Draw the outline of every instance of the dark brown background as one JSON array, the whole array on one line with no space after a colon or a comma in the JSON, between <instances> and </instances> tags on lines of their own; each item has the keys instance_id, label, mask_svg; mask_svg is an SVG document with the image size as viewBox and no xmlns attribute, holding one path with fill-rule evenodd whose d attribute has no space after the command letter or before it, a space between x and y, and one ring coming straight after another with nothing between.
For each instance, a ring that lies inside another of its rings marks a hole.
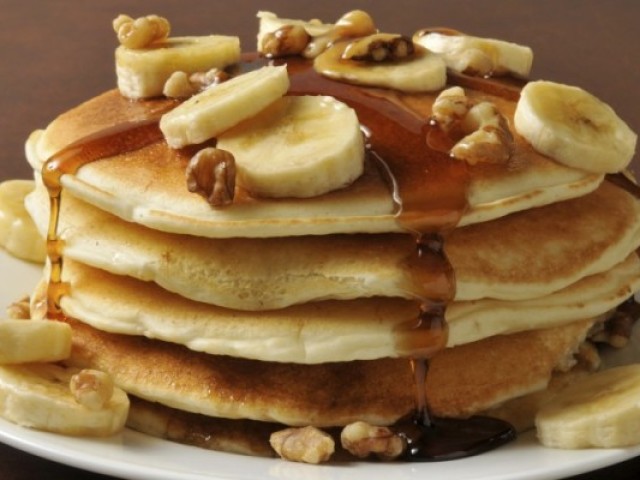
<instances>
[{"instance_id":1,"label":"dark brown background","mask_svg":"<svg viewBox=\"0 0 640 480\"><path fill-rule=\"evenodd\" d=\"M369 11L382 30L409 34L426 26L449 26L472 34L502 38L531 46L535 54L532 76L582 86L610 104L635 132L640 132L640 3L636 0L540 0L527 2L511 0L401 0L340 2L336 0L305 2L290 0L266 0L258 2L238 0L220 2L200 0L76 1L0 0L0 180L31 176L23 156L23 143L31 130L44 127L55 115L100 92L115 87L113 53L116 43L110 21L119 13L136 15L156 13L169 17L175 35L193 35L213 33L240 35L245 51L254 49L257 28L256 11L263 8L293 18L319 18L332 22L348 9L361 8ZM100 479L105 477L54 464L0 445L0 480L25 480L49 478ZM582 480L635 480L640 478L639 458L602 471L574 478ZM636 154L634 166L640 162Z\"/></svg>"}]
</instances>

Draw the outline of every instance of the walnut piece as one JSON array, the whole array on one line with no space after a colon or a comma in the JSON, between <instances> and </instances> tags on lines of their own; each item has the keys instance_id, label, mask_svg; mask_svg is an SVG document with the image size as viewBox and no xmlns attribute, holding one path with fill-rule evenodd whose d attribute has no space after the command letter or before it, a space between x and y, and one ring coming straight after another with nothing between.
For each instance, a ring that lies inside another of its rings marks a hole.
<instances>
[{"instance_id":1,"label":"walnut piece","mask_svg":"<svg viewBox=\"0 0 640 480\"><path fill-rule=\"evenodd\" d=\"M7 318L10 319L31 319L30 306L30 300L28 296L27 296L9 305L6 310Z\"/></svg>"},{"instance_id":2,"label":"walnut piece","mask_svg":"<svg viewBox=\"0 0 640 480\"><path fill-rule=\"evenodd\" d=\"M341 444L345 449L358 458L365 458L372 454L383 460L393 460L403 454L407 446L405 439L396 434L386 427L377 426L371 425L365 422L359 421L348 425L341 431Z\"/></svg>"},{"instance_id":3,"label":"walnut piece","mask_svg":"<svg viewBox=\"0 0 640 480\"><path fill-rule=\"evenodd\" d=\"M373 19L369 14L361 10L353 10L340 17L330 30L322 34L313 36L307 46L301 54L306 58L314 58L331 45L340 40L350 38L363 37L374 34L377 32Z\"/></svg>"},{"instance_id":4,"label":"walnut piece","mask_svg":"<svg viewBox=\"0 0 640 480\"><path fill-rule=\"evenodd\" d=\"M400 60L411 56L415 50L412 40L401 35L377 33L353 41L347 46L341 57L346 60L365 61L379 62Z\"/></svg>"},{"instance_id":5,"label":"walnut piece","mask_svg":"<svg viewBox=\"0 0 640 480\"><path fill-rule=\"evenodd\" d=\"M514 145L514 140L505 118L491 102L482 102L472 105L461 87L452 87L440 93L434 102L432 109L432 120L452 137L462 137L455 144L451 150L452 156L473 165L480 163L506 163L512 156Z\"/></svg>"},{"instance_id":6,"label":"walnut piece","mask_svg":"<svg viewBox=\"0 0 640 480\"><path fill-rule=\"evenodd\" d=\"M446 132L450 132L456 127L460 125L462 120L468 112L470 107L470 101L467 97L463 88L456 86L442 91L435 100L432 109L432 119Z\"/></svg>"},{"instance_id":7,"label":"walnut piece","mask_svg":"<svg viewBox=\"0 0 640 480\"><path fill-rule=\"evenodd\" d=\"M128 15L120 14L113 22L113 28L117 35L120 44L128 48L135 49L141 49L146 48L157 42L164 40L169 36L170 30L170 24L166 18L155 15L150 15L134 19Z\"/></svg>"},{"instance_id":8,"label":"walnut piece","mask_svg":"<svg viewBox=\"0 0 640 480\"><path fill-rule=\"evenodd\" d=\"M234 157L230 152L216 148L211 147L201 150L191 158L186 170L187 186L189 191L200 194L206 198L210 205L216 207L229 205L233 202L235 187L236 170Z\"/></svg>"},{"instance_id":9,"label":"walnut piece","mask_svg":"<svg viewBox=\"0 0 640 480\"><path fill-rule=\"evenodd\" d=\"M265 34L261 41L260 51L266 56L270 58L301 54L310 42L311 38L302 25L286 25L272 32Z\"/></svg>"},{"instance_id":10,"label":"walnut piece","mask_svg":"<svg viewBox=\"0 0 640 480\"><path fill-rule=\"evenodd\" d=\"M89 369L83 369L71 377L69 384L70 389L77 402L92 410L100 410L112 398L114 391L114 382L110 375L101 371Z\"/></svg>"},{"instance_id":11,"label":"walnut piece","mask_svg":"<svg viewBox=\"0 0 640 480\"><path fill-rule=\"evenodd\" d=\"M181 71L174 72L167 80L163 88L163 94L168 97L181 99L190 97L206 89L211 86L221 83L229 79L229 74L221 69L214 68L206 72L196 72L190 75Z\"/></svg>"},{"instance_id":12,"label":"walnut piece","mask_svg":"<svg viewBox=\"0 0 640 480\"><path fill-rule=\"evenodd\" d=\"M635 320L632 314L622 308L617 310L604 322L599 324L599 328L590 335L591 340L598 343L605 343L615 348L624 348L628 343L632 334L633 325Z\"/></svg>"},{"instance_id":13,"label":"walnut piece","mask_svg":"<svg viewBox=\"0 0 640 480\"><path fill-rule=\"evenodd\" d=\"M312 426L308 426L301 428L289 428L275 432L270 437L270 443L272 447L281 458L291 461L318 464L329 460L335 450L335 443L332 437L328 434Z\"/></svg>"}]
</instances>

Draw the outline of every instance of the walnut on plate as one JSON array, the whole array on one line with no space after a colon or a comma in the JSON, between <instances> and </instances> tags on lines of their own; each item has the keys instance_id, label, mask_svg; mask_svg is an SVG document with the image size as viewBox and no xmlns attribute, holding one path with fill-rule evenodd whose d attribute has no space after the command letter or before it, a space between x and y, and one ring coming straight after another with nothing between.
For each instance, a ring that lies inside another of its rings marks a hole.
<instances>
[{"instance_id":1,"label":"walnut on plate","mask_svg":"<svg viewBox=\"0 0 640 480\"><path fill-rule=\"evenodd\" d=\"M298 462L317 464L328 461L335 450L335 443L333 439L330 435L315 427L311 426L299 428L289 428L275 432L270 436L270 443L272 447L281 458L291 461Z\"/></svg>"},{"instance_id":2,"label":"walnut on plate","mask_svg":"<svg viewBox=\"0 0 640 480\"><path fill-rule=\"evenodd\" d=\"M353 455L359 458L365 458L373 454L383 460L392 460L397 458L405 452L407 446L406 440L386 427L372 425L362 421L358 421L345 426L341 433L341 443L343 447Z\"/></svg>"}]
</instances>

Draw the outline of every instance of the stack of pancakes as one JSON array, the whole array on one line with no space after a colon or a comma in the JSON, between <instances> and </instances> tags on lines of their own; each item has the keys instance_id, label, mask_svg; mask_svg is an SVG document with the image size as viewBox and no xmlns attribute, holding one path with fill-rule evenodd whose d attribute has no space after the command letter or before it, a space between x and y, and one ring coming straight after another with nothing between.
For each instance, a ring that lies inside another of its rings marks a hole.
<instances>
[{"instance_id":1,"label":"stack of pancakes","mask_svg":"<svg viewBox=\"0 0 640 480\"><path fill-rule=\"evenodd\" d=\"M408 359L421 349L420 341L407 342L424 302L411 261L417 240L396 222L397 207L385 176L369 157L364 176L342 190L309 199L247 199L223 208L212 208L202 197L187 190L185 180L186 155L172 149L160 138L140 148L98 159L62 176L62 200L57 230L62 243L62 280L70 286L59 300L60 319L71 324L75 335L71 363L105 370L134 398L129 425L145 432L214 449L269 455L268 434L287 425L332 428L360 420L388 426L411 414L415 407L414 379ZM516 151L507 165L471 167L466 207L456 228L445 233L444 249L455 279L454 299L446 304L447 344L430 359L425 389L430 413L437 416L462 418L508 406L510 400L547 390L553 379L576 368L576 356L592 328L640 288L640 203L634 195L599 175L565 167L533 151L516 133ZM146 119L150 112L168 107L166 98L132 102L111 90L58 117L45 130L34 132L27 143L27 155L39 183L26 205L43 235L47 233L50 203L40 175L45 161L67 148ZM402 105L417 112L433 101L433 95L415 94ZM32 302L34 313L46 314L46 276ZM501 107L510 122L515 101L480 93Z\"/></svg>"}]
</instances>

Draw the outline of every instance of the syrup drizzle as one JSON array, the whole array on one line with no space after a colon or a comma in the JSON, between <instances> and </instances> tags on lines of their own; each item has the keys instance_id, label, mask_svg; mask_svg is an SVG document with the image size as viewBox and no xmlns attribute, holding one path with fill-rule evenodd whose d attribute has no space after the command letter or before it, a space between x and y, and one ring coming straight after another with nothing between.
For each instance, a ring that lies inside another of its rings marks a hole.
<instances>
[{"instance_id":1,"label":"syrup drizzle","mask_svg":"<svg viewBox=\"0 0 640 480\"><path fill-rule=\"evenodd\" d=\"M481 417L460 421L431 418L427 404L426 381L430 358L447 346L446 306L455 296L455 279L453 269L445 254L444 241L447 233L457 225L467 206L467 192L471 174L467 163L454 160L449 155L450 147L442 137L440 129L431 123L429 118L421 118L399 101L395 92L354 86L330 80L318 75L308 63L293 59L286 59L291 82L290 94L320 94L333 96L354 108L366 134L370 157L382 163L382 171L391 174L389 183L393 189L392 195L396 203L396 219L400 226L414 236L417 248L406 258L406 267L412 279L413 289L419 292L419 311L417 318L401 325L395 330L397 351L409 358L414 377L416 410L413 420L396 425L397 433L406 438L409 448L405 458L416 461L438 461L472 455L497 447L515 438L515 429L504 421Z\"/></svg>"},{"instance_id":2,"label":"syrup drizzle","mask_svg":"<svg viewBox=\"0 0 640 480\"><path fill-rule=\"evenodd\" d=\"M59 236L59 220L63 189L61 180L64 174L75 175L81 167L94 161L135 150L161 140L163 137L158 125L158 118L152 117L138 122L119 124L107 129L94 133L71 144L55 154L44 163L42 170L42 178L49 195L50 213L47 235L47 254L50 265L50 274L47 291L47 300L49 316L59 318L62 314L60 307L60 298L68 292L69 286L62 279L63 257L62 253L64 245Z\"/></svg>"}]
</instances>

